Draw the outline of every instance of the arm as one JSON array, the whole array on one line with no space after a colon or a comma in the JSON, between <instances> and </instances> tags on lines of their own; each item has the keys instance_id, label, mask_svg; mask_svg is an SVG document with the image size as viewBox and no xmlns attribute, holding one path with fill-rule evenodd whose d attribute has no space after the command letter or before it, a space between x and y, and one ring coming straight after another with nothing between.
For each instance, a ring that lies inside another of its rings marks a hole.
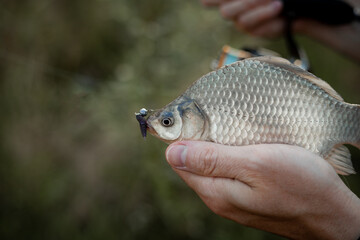
<instances>
[{"instance_id":1,"label":"arm","mask_svg":"<svg viewBox=\"0 0 360 240\"><path fill-rule=\"evenodd\" d=\"M167 160L176 172L200 197L210 209L219 215L233 220L239 223L294 239L355 239L360 236L360 199L345 186L334 170L326 161L314 154L298 147L287 145L258 145L238 147L227 146L204 142L178 142L169 146L166 153Z\"/></svg>"},{"instance_id":2,"label":"arm","mask_svg":"<svg viewBox=\"0 0 360 240\"><path fill-rule=\"evenodd\" d=\"M283 19L280 15L283 6L281 1L277 0L202 0L203 4L207 6L217 6L225 19L232 20L239 30L243 31L255 36L272 38L280 36L283 34L285 23ZM294 28L295 32L303 34L323 43L344 54L360 62L360 32L360 22L339 26L328 26L314 21L302 19L295 21ZM352 6L359 7L359 1L352 1Z\"/></svg>"}]
</instances>

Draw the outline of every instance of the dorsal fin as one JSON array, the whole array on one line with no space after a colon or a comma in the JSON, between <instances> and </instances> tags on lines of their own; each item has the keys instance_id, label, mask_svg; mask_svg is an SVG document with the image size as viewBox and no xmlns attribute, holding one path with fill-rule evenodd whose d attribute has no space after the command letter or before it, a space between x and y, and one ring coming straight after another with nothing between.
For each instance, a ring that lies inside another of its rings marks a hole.
<instances>
[{"instance_id":1,"label":"dorsal fin","mask_svg":"<svg viewBox=\"0 0 360 240\"><path fill-rule=\"evenodd\" d=\"M345 175L354 174L356 173L353 167L351 160L351 156L349 151L347 147L343 145L339 145L332 148L329 153L325 158L334 168L338 174Z\"/></svg>"},{"instance_id":2,"label":"dorsal fin","mask_svg":"<svg viewBox=\"0 0 360 240\"><path fill-rule=\"evenodd\" d=\"M295 65L290 63L289 61L285 59L280 57L270 56L260 56L262 57L249 58L251 59L261 61L261 62L265 62L271 65L282 68L291 72L307 80L321 88L331 96L340 101L344 101L342 97L326 82L312 74Z\"/></svg>"}]
</instances>

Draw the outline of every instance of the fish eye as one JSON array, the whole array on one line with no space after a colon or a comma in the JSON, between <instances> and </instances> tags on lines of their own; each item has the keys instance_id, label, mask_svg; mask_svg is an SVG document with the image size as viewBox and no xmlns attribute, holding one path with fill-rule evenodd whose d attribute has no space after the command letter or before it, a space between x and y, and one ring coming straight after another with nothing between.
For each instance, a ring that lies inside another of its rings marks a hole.
<instances>
[{"instance_id":1,"label":"fish eye","mask_svg":"<svg viewBox=\"0 0 360 240\"><path fill-rule=\"evenodd\" d=\"M169 127L173 125L174 122L172 118L169 117L165 117L167 118L164 118L161 120L161 124L165 127Z\"/></svg>"}]
</instances>

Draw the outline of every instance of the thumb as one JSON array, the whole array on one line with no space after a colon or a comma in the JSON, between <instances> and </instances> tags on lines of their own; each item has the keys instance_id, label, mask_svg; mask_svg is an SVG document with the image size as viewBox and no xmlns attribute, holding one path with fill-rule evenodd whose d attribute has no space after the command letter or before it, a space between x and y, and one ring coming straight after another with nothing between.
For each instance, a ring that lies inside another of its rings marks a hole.
<instances>
[{"instance_id":1,"label":"thumb","mask_svg":"<svg viewBox=\"0 0 360 240\"><path fill-rule=\"evenodd\" d=\"M166 154L167 161L173 168L194 173L198 175L216 177L221 177L237 179L241 181L244 180L242 176L247 176L246 171L252 170L255 161L253 148L249 146L237 147L232 147L208 142L192 141L182 141L171 144L167 149Z\"/></svg>"}]
</instances>

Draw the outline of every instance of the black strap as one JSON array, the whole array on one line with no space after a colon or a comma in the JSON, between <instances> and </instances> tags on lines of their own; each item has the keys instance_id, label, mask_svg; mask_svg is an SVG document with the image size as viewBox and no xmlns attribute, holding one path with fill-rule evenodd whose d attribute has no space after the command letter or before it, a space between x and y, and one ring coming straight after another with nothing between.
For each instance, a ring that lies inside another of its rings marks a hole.
<instances>
[{"instance_id":1,"label":"black strap","mask_svg":"<svg viewBox=\"0 0 360 240\"><path fill-rule=\"evenodd\" d=\"M307 56L305 52L302 48L299 48L295 40L293 35L292 26L293 18L289 16L285 17L287 18L284 33L285 40L289 54L290 54L289 58L288 58L290 62L294 63L299 60L301 61L301 66L299 66L305 70L310 71L310 64Z\"/></svg>"},{"instance_id":2,"label":"black strap","mask_svg":"<svg viewBox=\"0 0 360 240\"><path fill-rule=\"evenodd\" d=\"M290 61L293 62L297 60L301 60L302 68L306 70L310 70L310 64L306 55L304 51L298 47L292 33L292 23L295 19L300 18L309 18L327 24L333 25L346 24L355 21L360 21L360 16L356 14L354 8L347 3L341 0L282 0L284 5L282 14L286 19L286 25L284 33L288 50L290 55Z\"/></svg>"},{"instance_id":3,"label":"black strap","mask_svg":"<svg viewBox=\"0 0 360 240\"><path fill-rule=\"evenodd\" d=\"M346 24L355 21L360 21L360 17L355 11L353 7L349 4L341 0L282 0L284 5L283 10L283 16L289 16L293 18L310 18L321 22L327 24L335 25L342 24Z\"/></svg>"}]
</instances>

